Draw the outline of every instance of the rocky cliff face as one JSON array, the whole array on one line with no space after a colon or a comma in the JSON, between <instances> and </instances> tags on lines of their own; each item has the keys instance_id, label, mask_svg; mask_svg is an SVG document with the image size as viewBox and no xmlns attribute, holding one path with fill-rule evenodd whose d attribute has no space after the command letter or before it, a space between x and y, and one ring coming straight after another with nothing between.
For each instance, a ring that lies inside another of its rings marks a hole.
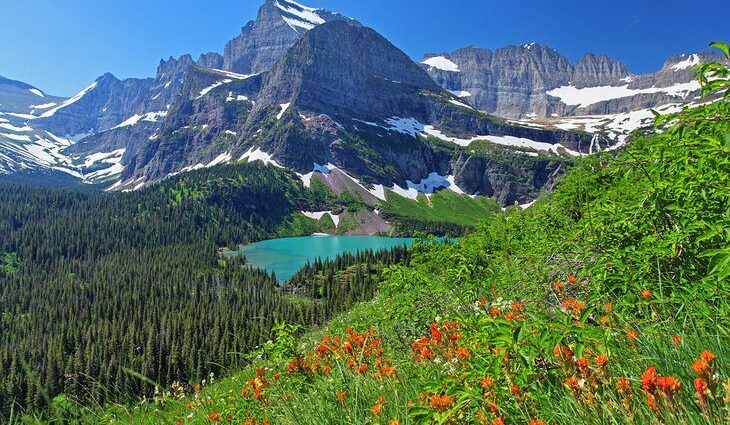
<instances>
[{"instance_id":1,"label":"rocky cliff face","mask_svg":"<svg viewBox=\"0 0 730 425\"><path fill-rule=\"evenodd\" d=\"M66 136L76 136L82 134L92 134L113 127L131 116L145 100L154 83L152 79L135 79L119 80L111 74L107 73L81 92L56 107L43 112L34 124L55 134Z\"/></svg>"},{"instance_id":2,"label":"rocky cliff face","mask_svg":"<svg viewBox=\"0 0 730 425\"><path fill-rule=\"evenodd\" d=\"M254 74L269 70L287 51L295 43L300 39L305 32L325 22L336 20L350 20L344 16L321 9L311 8L289 0L267 0L259 10L256 20L250 22L242 28L241 34L227 43L225 48L223 69L245 74Z\"/></svg>"},{"instance_id":3,"label":"rocky cliff face","mask_svg":"<svg viewBox=\"0 0 730 425\"><path fill-rule=\"evenodd\" d=\"M535 43L498 49L494 51L471 47L440 55L427 55L421 64L441 86L459 95L466 102L480 110L506 118L523 119L624 113L671 103L684 103L695 99L700 85L692 83L694 75L691 67L703 61L723 60L719 55L704 53L671 57L661 70L655 73L639 75L631 73L624 64L604 55L587 54L574 65L557 50Z\"/></svg>"},{"instance_id":4,"label":"rocky cliff face","mask_svg":"<svg viewBox=\"0 0 730 425\"><path fill-rule=\"evenodd\" d=\"M551 166L553 160L523 161L518 156L508 161L468 153L466 149L445 150L433 142L422 139L429 133L462 138L491 137L510 142L514 140L581 151L588 147L590 136L556 130L547 130L511 125L473 109L434 82L427 73L387 40L371 29L336 20L318 26L309 31L267 72L253 76L198 69L187 78L177 103L173 105L155 140L145 143L123 175L127 182L151 181L182 170L208 166L222 161L262 159L306 175L315 164L333 164L363 182L387 187L420 181L433 173L456 176L469 192L487 194L507 203L525 200L546 184L556 168Z\"/></svg>"}]
</instances>

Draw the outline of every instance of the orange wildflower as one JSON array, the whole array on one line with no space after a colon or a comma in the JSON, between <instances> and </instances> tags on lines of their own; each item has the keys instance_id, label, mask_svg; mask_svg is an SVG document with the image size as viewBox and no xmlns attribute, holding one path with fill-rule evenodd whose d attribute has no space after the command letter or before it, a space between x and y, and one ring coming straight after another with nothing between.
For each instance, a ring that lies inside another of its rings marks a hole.
<instances>
[{"instance_id":1,"label":"orange wildflower","mask_svg":"<svg viewBox=\"0 0 730 425\"><path fill-rule=\"evenodd\" d=\"M707 383L704 379L700 378L696 378L694 381L694 388L698 399L700 404L703 408L707 408L707 396L709 392Z\"/></svg>"},{"instance_id":2,"label":"orange wildflower","mask_svg":"<svg viewBox=\"0 0 730 425\"><path fill-rule=\"evenodd\" d=\"M486 377L481 380L480 385L480 386L483 390L488 391L493 388L495 387L495 383L493 379L490 377Z\"/></svg>"},{"instance_id":3,"label":"orange wildflower","mask_svg":"<svg viewBox=\"0 0 730 425\"><path fill-rule=\"evenodd\" d=\"M389 425L401 425L400 421L397 419L392 419L394 420L390 421Z\"/></svg>"},{"instance_id":4,"label":"orange wildflower","mask_svg":"<svg viewBox=\"0 0 730 425\"><path fill-rule=\"evenodd\" d=\"M511 307L512 311L516 313L520 313L524 312L524 306L519 302L516 301L512 303Z\"/></svg>"},{"instance_id":5,"label":"orange wildflower","mask_svg":"<svg viewBox=\"0 0 730 425\"><path fill-rule=\"evenodd\" d=\"M577 299L571 299L562 301L562 306L570 313L575 316L580 315L585 308L585 304Z\"/></svg>"},{"instance_id":6,"label":"orange wildflower","mask_svg":"<svg viewBox=\"0 0 730 425\"><path fill-rule=\"evenodd\" d=\"M572 391L577 393L580 389L581 388L580 381L574 376L570 376L564 383L564 385Z\"/></svg>"},{"instance_id":7,"label":"orange wildflower","mask_svg":"<svg viewBox=\"0 0 730 425\"><path fill-rule=\"evenodd\" d=\"M641 381L642 387L645 391L649 393L653 393L657 383L658 376L656 372L656 367L652 366L648 366L642 376Z\"/></svg>"},{"instance_id":8,"label":"orange wildflower","mask_svg":"<svg viewBox=\"0 0 730 425\"><path fill-rule=\"evenodd\" d=\"M575 284L577 281L577 277L574 275L570 275L567 280L568 280L568 283L573 284Z\"/></svg>"},{"instance_id":9,"label":"orange wildflower","mask_svg":"<svg viewBox=\"0 0 730 425\"><path fill-rule=\"evenodd\" d=\"M655 396L652 394L647 394L647 401L646 399L647 404L650 408L656 412L657 410L658 412L658 404L657 404Z\"/></svg>"},{"instance_id":10,"label":"orange wildflower","mask_svg":"<svg viewBox=\"0 0 730 425\"><path fill-rule=\"evenodd\" d=\"M553 283L553 290L556 292L560 292L563 290L564 286L562 282L563 281L557 280Z\"/></svg>"},{"instance_id":11,"label":"orange wildflower","mask_svg":"<svg viewBox=\"0 0 730 425\"><path fill-rule=\"evenodd\" d=\"M491 425L505 425L505 423L503 419L499 418L496 418L492 420Z\"/></svg>"},{"instance_id":12,"label":"orange wildflower","mask_svg":"<svg viewBox=\"0 0 730 425\"><path fill-rule=\"evenodd\" d=\"M453 400L451 396L445 395L441 396L434 394L429 399L429 403L430 407L438 412L443 412L450 409L453 404Z\"/></svg>"},{"instance_id":13,"label":"orange wildflower","mask_svg":"<svg viewBox=\"0 0 730 425\"><path fill-rule=\"evenodd\" d=\"M611 303L608 303L604 304L604 309L606 313L612 313L613 309L613 304Z\"/></svg>"},{"instance_id":14,"label":"orange wildflower","mask_svg":"<svg viewBox=\"0 0 730 425\"><path fill-rule=\"evenodd\" d=\"M588 368L588 362L586 358L584 357L582 357L576 360L576 365L578 366L579 370L584 371Z\"/></svg>"},{"instance_id":15,"label":"orange wildflower","mask_svg":"<svg viewBox=\"0 0 730 425\"><path fill-rule=\"evenodd\" d=\"M490 315L494 317L496 317L500 315L500 310L497 306L493 306L490 310Z\"/></svg>"},{"instance_id":16,"label":"orange wildflower","mask_svg":"<svg viewBox=\"0 0 730 425\"><path fill-rule=\"evenodd\" d=\"M711 352L706 350L707 351L703 351L700 355L700 358L709 364L712 364L714 360L715 356L714 353Z\"/></svg>"},{"instance_id":17,"label":"orange wildflower","mask_svg":"<svg viewBox=\"0 0 730 425\"><path fill-rule=\"evenodd\" d=\"M626 331L628 339L633 342L638 339L638 334L635 330L631 329L629 329Z\"/></svg>"},{"instance_id":18,"label":"orange wildflower","mask_svg":"<svg viewBox=\"0 0 730 425\"><path fill-rule=\"evenodd\" d=\"M529 425L545 425L545 422L540 419L534 419L529 422Z\"/></svg>"},{"instance_id":19,"label":"orange wildflower","mask_svg":"<svg viewBox=\"0 0 730 425\"><path fill-rule=\"evenodd\" d=\"M572 360L573 356L573 352L567 347L559 345L553 349L553 353L556 358L561 362L565 362L569 360Z\"/></svg>"},{"instance_id":20,"label":"orange wildflower","mask_svg":"<svg viewBox=\"0 0 730 425\"><path fill-rule=\"evenodd\" d=\"M596 364L600 367L602 368L608 365L609 361L609 359L607 356L603 355L598 355L596 358Z\"/></svg>"},{"instance_id":21,"label":"orange wildflower","mask_svg":"<svg viewBox=\"0 0 730 425\"><path fill-rule=\"evenodd\" d=\"M208 419L211 422L217 422L221 420L220 415L216 412L214 411L209 414Z\"/></svg>"},{"instance_id":22,"label":"orange wildflower","mask_svg":"<svg viewBox=\"0 0 730 425\"><path fill-rule=\"evenodd\" d=\"M665 395L670 397L674 394L678 393L681 389L681 384L675 377L670 375L658 378L656 385Z\"/></svg>"},{"instance_id":23,"label":"orange wildflower","mask_svg":"<svg viewBox=\"0 0 730 425\"><path fill-rule=\"evenodd\" d=\"M698 375L703 376L705 376L709 374L710 368L709 364L704 360L702 359L698 359L693 362L692 368L694 372Z\"/></svg>"},{"instance_id":24,"label":"orange wildflower","mask_svg":"<svg viewBox=\"0 0 730 425\"><path fill-rule=\"evenodd\" d=\"M357 368L357 372L362 374L367 372L368 368L368 365L366 364L362 364Z\"/></svg>"},{"instance_id":25,"label":"orange wildflower","mask_svg":"<svg viewBox=\"0 0 730 425\"><path fill-rule=\"evenodd\" d=\"M347 397L347 393L343 390L339 390L337 393L337 396L339 400L343 400Z\"/></svg>"},{"instance_id":26,"label":"orange wildflower","mask_svg":"<svg viewBox=\"0 0 730 425\"><path fill-rule=\"evenodd\" d=\"M682 345L683 339L681 335L673 335L671 339L673 344L674 344L678 346Z\"/></svg>"},{"instance_id":27,"label":"orange wildflower","mask_svg":"<svg viewBox=\"0 0 730 425\"><path fill-rule=\"evenodd\" d=\"M652 298L652 293L649 289L645 289L641 291L641 295L642 299L647 300Z\"/></svg>"},{"instance_id":28,"label":"orange wildflower","mask_svg":"<svg viewBox=\"0 0 730 425\"><path fill-rule=\"evenodd\" d=\"M630 394L631 392L631 385L629 380L625 377L621 377L617 380L616 385L618 389L619 393L619 394L624 395Z\"/></svg>"},{"instance_id":29,"label":"orange wildflower","mask_svg":"<svg viewBox=\"0 0 730 425\"><path fill-rule=\"evenodd\" d=\"M468 348L463 347L459 347L456 353L456 356L458 359L463 361L471 358L471 353Z\"/></svg>"}]
</instances>

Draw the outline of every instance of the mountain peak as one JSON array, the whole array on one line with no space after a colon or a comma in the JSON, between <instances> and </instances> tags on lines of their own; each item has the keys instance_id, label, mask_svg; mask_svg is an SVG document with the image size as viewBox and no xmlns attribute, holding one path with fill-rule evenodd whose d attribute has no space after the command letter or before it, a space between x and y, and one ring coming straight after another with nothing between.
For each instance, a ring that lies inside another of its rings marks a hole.
<instances>
[{"instance_id":1,"label":"mountain peak","mask_svg":"<svg viewBox=\"0 0 730 425\"><path fill-rule=\"evenodd\" d=\"M342 20L336 20L320 25L308 32L274 67L262 92L262 102L257 102L257 109L268 104L278 104L295 101L298 107L335 116L341 115L360 118L381 118L390 116L407 104L405 93L426 89L438 92L442 90L430 77L403 52L374 30Z\"/></svg>"},{"instance_id":2,"label":"mountain peak","mask_svg":"<svg viewBox=\"0 0 730 425\"><path fill-rule=\"evenodd\" d=\"M324 9L310 7L291 0L268 0L260 7L256 20L250 22L242 28L241 34L227 43L224 54L224 69L244 74L254 74L269 70L286 52L293 45L308 31L323 23L335 20L347 21L359 25L356 21L339 14Z\"/></svg>"}]
</instances>

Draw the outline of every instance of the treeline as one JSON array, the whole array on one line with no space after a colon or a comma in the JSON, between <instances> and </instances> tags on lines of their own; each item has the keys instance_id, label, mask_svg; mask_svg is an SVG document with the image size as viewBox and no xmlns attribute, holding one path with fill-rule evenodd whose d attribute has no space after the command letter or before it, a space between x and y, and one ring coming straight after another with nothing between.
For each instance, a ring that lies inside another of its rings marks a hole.
<instances>
[{"instance_id":1,"label":"treeline","mask_svg":"<svg viewBox=\"0 0 730 425\"><path fill-rule=\"evenodd\" d=\"M474 231L476 227L462 225L445 221L438 221L415 218L397 217L394 223L394 234L402 236L409 236L417 234L426 234L441 237L459 237L470 233Z\"/></svg>"},{"instance_id":2,"label":"treeline","mask_svg":"<svg viewBox=\"0 0 730 425\"><path fill-rule=\"evenodd\" d=\"M339 255L333 260L328 259L324 260L319 259L307 264L290 279L285 288L288 292L314 300L323 301L329 316L348 309L356 303L373 297L377 289L377 283L381 281L383 272L386 267L396 264L409 265L411 252L405 245L387 250L374 251L368 250L355 253L346 253Z\"/></svg>"},{"instance_id":3,"label":"treeline","mask_svg":"<svg viewBox=\"0 0 730 425\"><path fill-rule=\"evenodd\" d=\"M311 291L303 277L299 281L306 293L334 294L316 297L316 302L302 302L284 291L266 273L243 266L241 259L223 259L217 249L286 233L302 205L302 185L274 167L230 165L177 176L138 192L108 194L68 190L36 189L15 185L0 185L0 299L0 418L12 411L44 409L58 393L80 402L99 404L153 394L155 384L165 387L175 381L194 384L210 374L242 366L247 352L269 338L272 326L281 321L305 325L321 323L352 301L372 295L373 273L380 268L368 265L359 277L318 281ZM396 262L405 257L405 252L369 256L372 261ZM358 259L349 257L329 267L336 271Z\"/></svg>"}]
</instances>

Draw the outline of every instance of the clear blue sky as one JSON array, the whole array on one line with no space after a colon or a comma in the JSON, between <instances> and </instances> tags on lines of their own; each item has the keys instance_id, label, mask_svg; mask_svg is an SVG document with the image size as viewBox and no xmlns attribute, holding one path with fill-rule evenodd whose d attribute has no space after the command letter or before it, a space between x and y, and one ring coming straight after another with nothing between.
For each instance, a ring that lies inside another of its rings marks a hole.
<instances>
[{"instance_id":1,"label":"clear blue sky","mask_svg":"<svg viewBox=\"0 0 730 425\"><path fill-rule=\"evenodd\" d=\"M557 49L574 61L588 51L607 54L627 63L633 72L656 71L670 54L703 50L710 40L730 41L730 17L725 10L712 11L702 6L711 3L686 0L418 0L299 0L303 4L330 9L355 18L380 32L415 59L420 59L424 53L449 51L469 45L492 48L535 41L547 44ZM78 91L105 72L111 72L120 78L153 76L160 58L190 53L196 57L206 51L222 51L226 41L239 33L241 26L253 18L263 0L0 0L0 75L30 83L52 94L68 96Z\"/></svg>"}]
</instances>

